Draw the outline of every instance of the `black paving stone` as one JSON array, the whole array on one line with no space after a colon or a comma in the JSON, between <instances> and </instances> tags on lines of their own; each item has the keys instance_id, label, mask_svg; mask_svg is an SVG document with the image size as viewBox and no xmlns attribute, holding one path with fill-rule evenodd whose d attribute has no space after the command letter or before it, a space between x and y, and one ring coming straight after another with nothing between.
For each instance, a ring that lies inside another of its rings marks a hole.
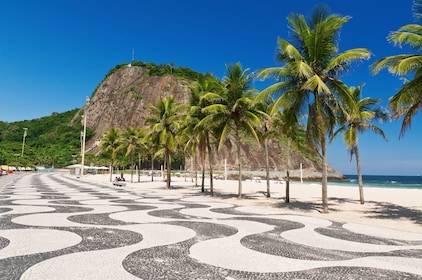
<instances>
[{"instance_id":1,"label":"black paving stone","mask_svg":"<svg viewBox=\"0 0 422 280\"><path fill-rule=\"evenodd\" d=\"M0 249L4 248L9 245L10 241L7 239L0 236Z\"/></svg>"},{"instance_id":2,"label":"black paving stone","mask_svg":"<svg viewBox=\"0 0 422 280\"><path fill-rule=\"evenodd\" d=\"M389 239L371 236L355 233L348 230L344 229L340 223L334 223L330 227L322 228L316 228L315 231L323 235L344 240L363 243L382 245L394 245L398 246L415 245L422 245L422 241L413 241L399 240Z\"/></svg>"}]
</instances>

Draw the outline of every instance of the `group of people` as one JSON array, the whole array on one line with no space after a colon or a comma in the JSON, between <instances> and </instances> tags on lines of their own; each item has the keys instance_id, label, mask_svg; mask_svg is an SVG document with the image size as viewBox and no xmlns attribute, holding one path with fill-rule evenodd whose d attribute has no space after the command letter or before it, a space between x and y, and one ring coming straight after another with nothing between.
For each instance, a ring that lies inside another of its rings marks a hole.
<instances>
[{"instance_id":1,"label":"group of people","mask_svg":"<svg viewBox=\"0 0 422 280\"><path fill-rule=\"evenodd\" d=\"M125 181L124 175L122 172L120 177L116 177L115 180L118 181Z\"/></svg>"}]
</instances>

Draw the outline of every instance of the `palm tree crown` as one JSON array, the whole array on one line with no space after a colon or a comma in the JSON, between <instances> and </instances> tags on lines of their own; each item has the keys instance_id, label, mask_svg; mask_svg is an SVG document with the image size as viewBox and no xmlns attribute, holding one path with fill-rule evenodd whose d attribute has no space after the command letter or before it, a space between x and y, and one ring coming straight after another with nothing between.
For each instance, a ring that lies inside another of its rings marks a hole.
<instances>
[{"instance_id":1,"label":"palm tree crown","mask_svg":"<svg viewBox=\"0 0 422 280\"><path fill-rule=\"evenodd\" d=\"M372 72L376 74L386 67L390 73L401 76L409 74L414 74L412 81L407 81L399 91L389 99L389 105L392 109L393 117L396 119L403 118L400 136L401 138L405 133L410 127L414 118L422 106L422 26L418 24L408 24L389 34L388 41L400 47L405 44L414 49L417 53L404 54L388 56L377 61L371 66ZM422 0L414 0L413 12L416 19L420 20L422 17Z\"/></svg>"},{"instance_id":2,"label":"palm tree crown","mask_svg":"<svg viewBox=\"0 0 422 280\"><path fill-rule=\"evenodd\" d=\"M389 114L383 107L373 107L382 100L378 98L361 98L362 85L356 87L351 87L349 88L351 99L347 100L347 103L343 103L342 106L344 110L339 113L341 113L339 119L340 126L333 136L333 138L340 132L344 132L343 137L345 143L348 148L351 149L357 145L358 141L357 134L370 130L377 134L381 135L386 140L388 139L382 129L370 122L370 121L374 120L384 121L389 120Z\"/></svg>"},{"instance_id":3,"label":"palm tree crown","mask_svg":"<svg viewBox=\"0 0 422 280\"><path fill-rule=\"evenodd\" d=\"M165 99L160 98L155 106L151 104L148 107L152 114L145 121L146 125L149 125L149 130L151 134L157 136L159 143L157 143L164 153L167 165L167 188L170 188L171 166L171 155L175 152L177 145L177 140L176 138L182 126L181 121L182 115L181 113L184 107L182 104L178 104L173 97L170 96Z\"/></svg>"}]
</instances>

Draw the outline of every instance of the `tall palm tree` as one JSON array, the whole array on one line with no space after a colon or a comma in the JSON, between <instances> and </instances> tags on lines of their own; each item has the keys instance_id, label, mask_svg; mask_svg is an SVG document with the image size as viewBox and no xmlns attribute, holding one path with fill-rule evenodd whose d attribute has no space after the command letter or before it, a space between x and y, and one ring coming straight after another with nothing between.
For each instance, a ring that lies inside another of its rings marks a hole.
<instances>
[{"instance_id":1,"label":"tall palm tree","mask_svg":"<svg viewBox=\"0 0 422 280\"><path fill-rule=\"evenodd\" d=\"M278 48L277 61L282 62L283 66L264 69L258 72L258 78L274 78L278 81L261 92L261 96L277 94L281 96L275 101L274 111L283 107L288 121L287 125L297 123L301 115L307 114L306 138L309 148L313 147L320 152L322 159L322 213L328 213L327 187L327 163L326 138L333 129L335 122L335 113L337 105L337 98L342 95L345 100L349 94L347 88L339 78L341 74L350 69L352 63L370 58L370 53L367 49L359 48L339 52L338 46L339 32L341 28L350 18L346 16L328 15L324 9L316 9L311 19L307 21L303 15L293 14L288 17L289 26L294 43L289 43L286 39L278 38Z\"/></svg>"},{"instance_id":2,"label":"tall palm tree","mask_svg":"<svg viewBox=\"0 0 422 280\"><path fill-rule=\"evenodd\" d=\"M136 129L136 133L135 140L136 138L134 153L137 153L138 155L138 175L137 173L138 178L138 182L140 182L141 166L141 162L142 158L145 158L148 153L148 149L147 145L145 141L145 129L143 128L139 129Z\"/></svg>"},{"instance_id":3,"label":"tall palm tree","mask_svg":"<svg viewBox=\"0 0 422 280\"><path fill-rule=\"evenodd\" d=\"M343 110L339 112L339 121L340 125L337 131L333 134L332 139L340 133L343 133L343 139L350 152L351 157L355 155L357 169L360 203L364 205L363 184L360 162L360 157L358 147L358 134L366 131L367 130L371 130L377 134L381 135L386 140L388 139L382 129L371 123L372 120L385 121L390 119L389 114L383 107L374 107L381 100L377 98L361 98L362 84L361 86L349 88L350 94L352 98L345 101L342 105Z\"/></svg>"},{"instance_id":4,"label":"tall palm tree","mask_svg":"<svg viewBox=\"0 0 422 280\"><path fill-rule=\"evenodd\" d=\"M105 133L101 139L101 145L102 153L109 153L111 154L110 183L112 180L114 162L117 156L117 151L118 153L120 146L121 148L121 133L120 129L117 128L113 128L111 129Z\"/></svg>"},{"instance_id":5,"label":"tall palm tree","mask_svg":"<svg viewBox=\"0 0 422 280\"><path fill-rule=\"evenodd\" d=\"M389 42L401 47L405 44L414 49L417 53L404 54L388 56L377 61L371 66L372 72L376 74L386 67L390 73L401 76L409 74L414 74L413 79L406 82L396 94L390 98L389 105L392 109L392 115L394 119L403 118L400 135L400 137L404 136L405 132L410 128L413 120L422 106L422 25L416 24L403 25L399 30L390 33L388 37ZM413 4L413 12L416 20L422 20L422 0L415 0Z\"/></svg>"},{"instance_id":6,"label":"tall palm tree","mask_svg":"<svg viewBox=\"0 0 422 280\"><path fill-rule=\"evenodd\" d=\"M167 164L167 188L171 189L171 155L176 151L177 143L176 137L181 129L182 125L180 120L182 115L181 115L184 105L176 103L174 97L169 96L165 99L159 98L156 106L150 104L148 107L152 114L145 121L146 125L149 125L151 133L157 135L159 141L159 145L164 152L166 164Z\"/></svg>"},{"instance_id":7,"label":"tall palm tree","mask_svg":"<svg viewBox=\"0 0 422 280\"><path fill-rule=\"evenodd\" d=\"M206 155L208 152L210 180L210 195L214 196L213 187L213 157L211 141L212 135L212 131L200 123L206 116L202 109L209 105L206 99L203 98L206 94L215 92L219 84L209 76L205 78L202 78L189 86L191 93L191 97L189 103L189 111L187 121L187 134L191 138L186 142L190 145L195 144L194 146L198 149L202 168L202 192L205 191L204 181L205 177L205 161Z\"/></svg>"},{"instance_id":8,"label":"tall palm tree","mask_svg":"<svg viewBox=\"0 0 422 280\"><path fill-rule=\"evenodd\" d=\"M208 136L208 130L203 129L199 129L197 126L199 122L203 119L205 115L202 111L201 104L201 96L205 93L204 89L208 86L208 81L202 78L193 84L188 85L191 91L191 95L189 101L189 108L186 126L184 137L186 135L189 139L185 142L192 150L195 154L198 150L202 173L201 191L205 193L205 169L206 147L206 139Z\"/></svg>"},{"instance_id":9,"label":"tall palm tree","mask_svg":"<svg viewBox=\"0 0 422 280\"><path fill-rule=\"evenodd\" d=\"M253 82L253 78L252 74L248 74L249 69L243 70L240 63L230 65L226 65L227 74L223 79L223 86L224 90L206 94L203 98L213 103L201 110L208 115L200 121L199 125L209 128L216 132L218 140L218 147L220 150L225 142L230 140L229 135L233 136L237 152L238 172L238 198L242 198L242 180L241 149L242 137L246 135L254 137L259 144L259 138L257 134L257 128L262 126L262 118L267 115L257 107L254 99L256 90L252 89Z\"/></svg>"}]
</instances>

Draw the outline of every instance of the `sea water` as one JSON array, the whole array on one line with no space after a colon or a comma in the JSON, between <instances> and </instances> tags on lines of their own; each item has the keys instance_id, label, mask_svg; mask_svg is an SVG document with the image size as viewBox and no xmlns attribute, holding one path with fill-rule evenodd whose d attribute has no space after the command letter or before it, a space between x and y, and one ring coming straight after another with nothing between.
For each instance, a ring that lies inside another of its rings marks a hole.
<instances>
[{"instance_id":1,"label":"sea water","mask_svg":"<svg viewBox=\"0 0 422 280\"><path fill-rule=\"evenodd\" d=\"M405 188L418 189L422 189L422 176L401 176L379 175L363 175L362 178L364 187L372 187L395 188ZM350 180L346 181L331 181L328 183L332 184L346 186L357 186L358 184L357 175L344 175Z\"/></svg>"}]
</instances>

